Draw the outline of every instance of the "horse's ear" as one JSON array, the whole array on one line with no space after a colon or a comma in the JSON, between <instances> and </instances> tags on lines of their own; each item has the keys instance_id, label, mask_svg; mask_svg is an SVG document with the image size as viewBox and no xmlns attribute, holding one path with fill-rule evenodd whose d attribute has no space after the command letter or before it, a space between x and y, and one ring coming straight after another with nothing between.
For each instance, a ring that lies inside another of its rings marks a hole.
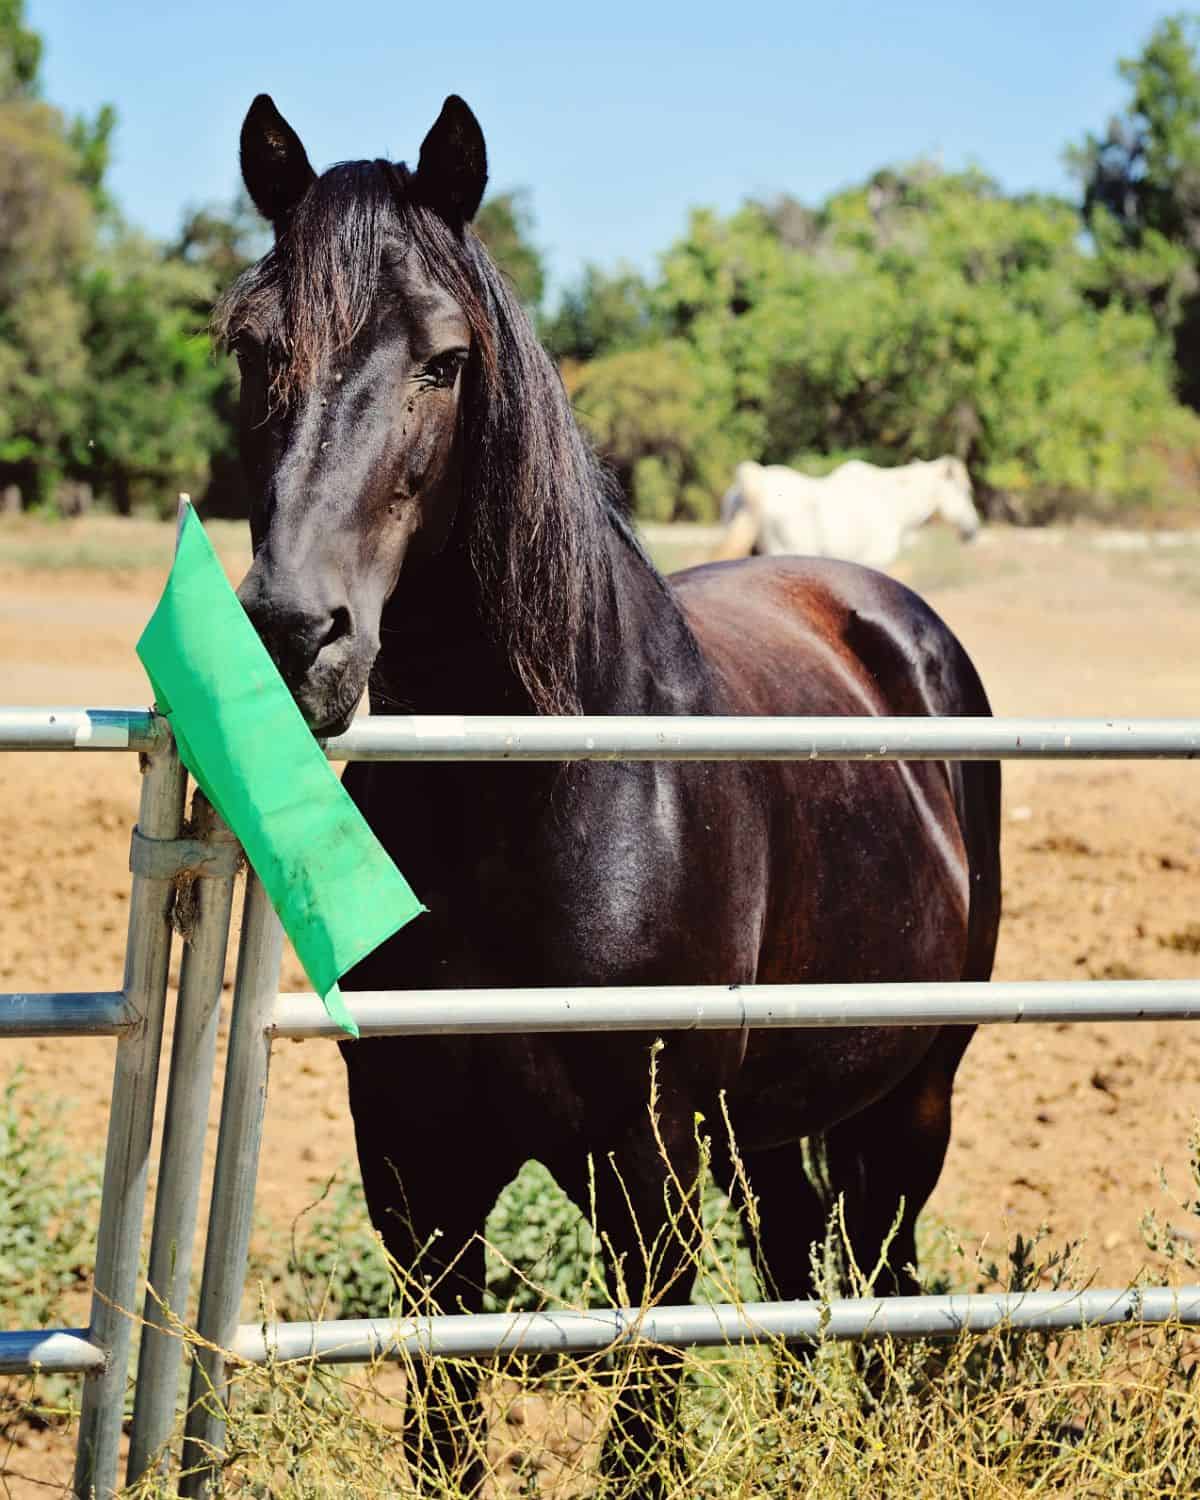
<instances>
[{"instance_id":1,"label":"horse's ear","mask_svg":"<svg viewBox=\"0 0 1200 1500\"><path fill-rule=\"evenodd\" d=\"M472 111L458 95L451 95L446 98L439 116L423 141L413 185L416 195L454 228L459 229L472 220L480 204L487 181L486 147L482 131Z\"/></svg>"},{"instance_id":2,"label":"horse's ear","mask_svg":"<svg viewBox=\"0 0 1200 1500\"><path fill-rule=\"evenodd\" d=\"M270 96L261 93L253 101L243 123L240 138L240 161L244 183L258 211L272 222L278 234L316 176L299 137L276 108Z\"/></svg>"}]
</instances>

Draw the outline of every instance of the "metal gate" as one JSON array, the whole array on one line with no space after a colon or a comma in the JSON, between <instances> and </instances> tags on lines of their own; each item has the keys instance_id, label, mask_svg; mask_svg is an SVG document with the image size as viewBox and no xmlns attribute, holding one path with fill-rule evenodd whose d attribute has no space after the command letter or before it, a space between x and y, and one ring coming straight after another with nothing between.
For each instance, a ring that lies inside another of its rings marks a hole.
<instances>
[{"instance_id":1,"label":"metal gate","mask_svg":"<svg viewBox=\"0 0 1200 1500\"><path fill-rule=\"evenodd\" d=\"M224 960L238 851L228 831L202 805L198 827L183 830L184 778L165 723L144 711L0 710L0 749L132 749L144 753L143 803L131 850L133 890L125 981L121 992L0 996L0 1033L29 1035L112 1034L119 1037L90 1328L0 1334L0 1370L77 1370L86 1376L75 1492L108 1496L115 1485L169 955L173 891L183 883L192 895L181 977L153 1232L128 1475L142 1474L170 1439L183 1346L167 1323L185 1317ZM679 1346L759 1339L935 1337L993 1328L1060 1329L1115 1322L1200 1324L1200 1286L835 1300L714 1306L239 1325L272 1040L340 1035L314 995L277 993L283 932L254 873L247 878L204 1270L195 1325L200 1335L189 1398L182 1493L201 1496L212 1482L204 1457L222 1448L226 1350L258 1363L273 1357L352 1362L388 1356L594 1350L634 1337ZM356 993L345 997L364 1036L578 1030L982 1024L1029 1021L1200 1019L1200 981L1088 981L1059 982L631 987ZM1193 758L1200 754L1200 721L993 719L504 718L412 716L363 720L326 747L330 758L368 760L954 759Z\"/></svg>"},{"instance_id":2,"label":"metal gate","mask_svg":"<svg viewBox=\"0 0 1200 1500\"><path fill-rule=\"evenodd\" d=\"M186 1305L205 1121L207 1115L231 906L241 850L204 804L194 805L195 829L185 823L186 777L165 722L146 710L0 709L0 750L138 751L143 773L139 815L129 851L132 882L124 976L120 991L0 995L0 1036L116 1036L117 1046L88 1328L0 1332L0 1372L80 1372L84 1377L74 1490L79 1496L108 1495L115 1489L142 1249L144 1208L177 892L190 888L194 917L182 959L169 1094L155 1219L166 1239L156 1240L150 1268L151 1285L165 1287L172 1306ZM154 1345L142 1344L142 1387L153 1378Z\"/></svg>"}]
</instances>

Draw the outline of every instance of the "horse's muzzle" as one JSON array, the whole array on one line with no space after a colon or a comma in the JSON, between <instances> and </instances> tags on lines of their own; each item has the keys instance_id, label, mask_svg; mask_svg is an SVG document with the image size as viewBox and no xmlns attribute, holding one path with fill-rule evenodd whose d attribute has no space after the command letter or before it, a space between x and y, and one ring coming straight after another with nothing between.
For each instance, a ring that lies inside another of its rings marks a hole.
<instances>
[{"instance_id":1,"label":"horse's muzzle","mask_svg":"<svg viewBox=\"0 0 1200 1500\"><path fill-rule=\"evenodd\" d=\"M314 734L327 735L341 732L349 722L362 695L376 651L356 630L349 602L331 602L302 597L297 589L284 589L252 568L237 592L243 607L293 696L299 710Z\"/></svg>"}]
</instances>

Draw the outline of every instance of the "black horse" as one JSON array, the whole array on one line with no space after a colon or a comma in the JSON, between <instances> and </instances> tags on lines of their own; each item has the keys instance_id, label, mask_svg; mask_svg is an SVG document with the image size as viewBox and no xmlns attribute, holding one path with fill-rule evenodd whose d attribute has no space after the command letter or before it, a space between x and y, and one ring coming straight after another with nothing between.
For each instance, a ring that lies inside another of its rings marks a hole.
<instances>
[{"instance_id":1,"label":"black horse","mask_svg":"<svg viewBox=\"0 0 1200 1500\"><path fill-rule=\"evenodd\" d=\"M276 230L275 246L225 297L216 323L242 364L242 447L254 488L253 564L239 594L316 734L340 732L369 684L373 713L983 715L989 704L966 652L922 600L886 576L833 561L762 559L696 568L665 581L646 557L574 421L560 381L506 282L468 226L486 185L485 141L467 105L449 97L412 170L385 160L348 162L316 176L299 139L265 95L256 98L242 127L241 160L248 192ZM354 971L347 988L987 979L999 920L999 766L979 763L581 763L573 765L351 765L345 785L430 910ZM588 1203L588 1155L596 1160L597 1213L635 1299L646 1293L638 1232L651 1242L664 1222L664 1161L647 1113L648 1034L366 1040L343 1047L363 1178L372 1219L400 1264L451 1265L440 1285L443 1306L478 1308L485 1270L478 1232L499 1189L535 1154L578 1202ZM798 1141L821 1133L858 1264L872 1267L899 1211L885 1289L911 1289L915 1219L937 1180L948 1141L952 1080L971 1032L964 1028L672 1034L658 1058L661 1144L684 1183L697 1171L696 1113L718 1118L722 1090L761 1213L757 1247L782 1297L810 1295L810 1243L821 1236L828 1204L804 1175ZM683 1245L663 1264L660 1290L683 1276Z\"/></svg>"}]
</instances>

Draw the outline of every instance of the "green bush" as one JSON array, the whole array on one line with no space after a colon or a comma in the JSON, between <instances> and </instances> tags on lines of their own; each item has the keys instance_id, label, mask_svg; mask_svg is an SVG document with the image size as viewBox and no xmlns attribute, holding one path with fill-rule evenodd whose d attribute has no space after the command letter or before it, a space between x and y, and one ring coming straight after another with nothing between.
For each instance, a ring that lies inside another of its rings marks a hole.
<instances>
[{"instance_id":1,"label":"green bush","mask_svg":"<svg viewBox=\"0 0 1200 1500\"><path fill-rule=\"evenodd\" d=\"M18 1068L0 1093L0 1301L8 1329L74 1325L87 1320L86 1296L94 1264L100 1188L100 1162L67 1149L61 1131L62 1100L48 1101L28 1094L23 1072ZM15 1422L42 1421L69 1405L78 1388L77 1379L66 1377L17 1377L0 1383L0 1436Z\"/></svg>"},{"instance_id":2,"label":"green bush","mask_svg":"<svg viewBox=\"0 0 1200 1500\"><path fill-rule=\"evenodd\" d=\"M23 1071L18 1069L5 1085L0 1100L0 1297L8 1325L30 1328L49 1325L63 1317L68 1294L85 1290L90 1283L95 1251L100 1175L99 1163L67 1149L61 1135L61 1099L53 1104L26 1095Z\"/></svg>"}]
</instances>

